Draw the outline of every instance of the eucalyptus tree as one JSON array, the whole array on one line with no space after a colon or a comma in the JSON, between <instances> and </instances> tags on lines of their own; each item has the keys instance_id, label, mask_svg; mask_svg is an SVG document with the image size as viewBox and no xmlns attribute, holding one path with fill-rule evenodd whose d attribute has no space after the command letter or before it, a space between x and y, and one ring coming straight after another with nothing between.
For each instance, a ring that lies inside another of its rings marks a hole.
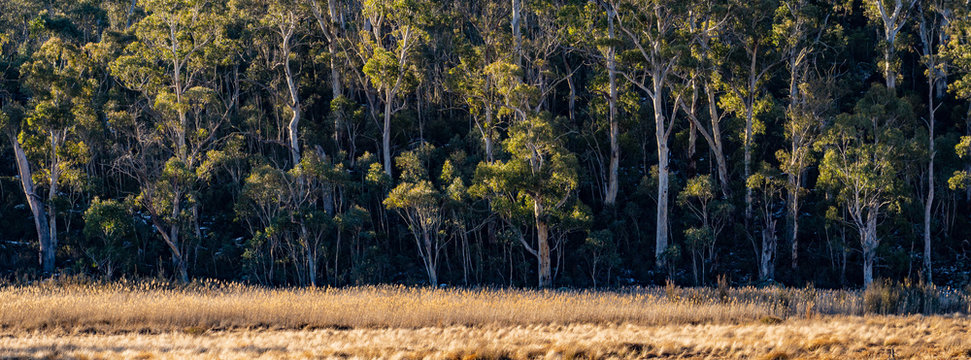
<instances>
[{"instance_id":1,"label":"eucalyptus tree","mask_svg":"<svg viewBox=\"0 0 971 360\"><path fill-rule=\"evenodd\" d=\"M757 172L748 177L746 187L756 194L755 202L758 206L761 229L759 229L761 241L757 245L753 238L753 248L755 249L758 269L759 279L766 282L775 281L775 265L778 243L777 225L778 221L776 217L780 205L784 200L785 181L782 173L767 163L763 163Z\"/></svg>"},{"instance_id":2,"label":"eucalyptus tree","mask_svg":"<svg viewBox=\"0 0 971 360\"><path fill-rule=\"evenodd\" d=\"M312 14L327 42L327 49L328 53L327 60L329 64L330 72L330 79L332 106L335 104L335 100L343 96L343 86L341 73L342 67L341 60L342 52L340 48L345 28L344 17L344 6L336 0L326 0L326 13L318 0L308 0ZM335 118L333 140L335 143L335 148L339 148L339 132L343 121L339 114Z\"/></svg>"},{"instance_id":3,"label":"eucalyptus tree","mask_svg":"<svg viewBox=\"0 0 971 360\"><path fill-rule=\"evenodd\" d=\"M822 4L816 4L806 0L783 0L775 12L775 17L771 32L773 45L779 52L788 76L787 82L788 86L786 111L785 136L789 143L787 149L780 150L776 154L780 162L780 167L787 176L788 239L791 245L791 265L793 269L798 269L799 229L799 216L804 172L811 162L811 148L824 123L819 117L830 107L828 102L827 75L812 75L819 70L813 67L820 48L825 46L822 40L829 30L830 11Z\"/></svg>"},{"instance_id":4,"label":"eucalyptus tree","mask_svg":"<svg viewBox=\"0 0 971 360\"><path fill-rule=\"evenodd\" d=\"M928 132L927 187L924 199L923 240L923 277L928 284L932 283L931 242L932 209L935 198L935 161L936 153L935 144L937 140L935 136L936 114L941 104L936 102L943 94L937 93L938 84L944 76L940 51L944 41L947 6L947 0L932 0L917 4L918 26L917 31L920 41L921 60L925 68L924 74L927 80L927 114L924 119Z\"/></svg>"},{"instance_id":5,"label":"eucalyptus tree","mask_svg":"<svg viewBox=\"0 0 971 360\"><path fill-rule=\"evenodd\" d=\"M51 246L49 216L42 196L33 177L34 172L19 138L21 130L26 126L25 105L25 97L20 86L20 68L30 57L31 53L38 46L36 36L33 36L31 30L34 24L30 21L42 8L38 2L24 0L0 2L0 81L0 128L6 135L13 150L18 179L31 213L38 241L38 262L46 272L52 272L54 267L53 258L45 262L45 254L53 255L54 251Z\"/></svg>"},{"instance_id":6,"label":"eucalyptus tree","mask_svg":"<svg viewBox=\"0 0 971 360\"><path fill-rule=\"evenodd\" d=\"M683 105L687 119L692 123L694 128L706 141L715 161L719 188L723 198L727 198L730 192L729 176L722 130L722 122L728 114L720 108L718 99L724 96L721 85L729 46L726 35L730 7L717 1L704 0L692 3L687 28L693 38L689 45L691 55L683 66L679 66L681 75L685 79L692 92L690 104ZM704 118L697 111L699 91L705 96L702 100L707 110L707 125L702 122Z\"/></svg>"},{"instance_id":7,"label":"eucalyptus tree","mask_svg":"<svg viewBox=\"0 0 971 360\"><path fill-rule=\"evenodd\" d=\"M946 40L941 49L943 57L946 61L949 75L954 75L954 79L948 86L948 90L960 99L971 100L971 10L968 6L956 3L946 9L949 15L946 27ZM971 156L971 127L966 126L971 124L971 106L965 116L965 132L955 149L960 158L965 159ZM948 181L951 189L964 188L970 195L971 193L971 164L965 164L965 170L956 171Z\"/></svg>"},{"instance_id":8,"label":"eucalyptus tree","mask_svg":"<svg viewBox=\"0 0 971 360\"><path fill-rule=\"evenodd\" d=\"M594 79L588 84L586 90L597 97L588 105L595 118L606 117L607 124L606 129L609 145L605 167L603 157L598 151L596 159L599 172L599 181L603 186L598 190L602 192L604 205L612 205L616 203L619 190L621 151L621 109L622 105L621 93L626 85L618 82L618 51L622 45L616 25L617 13L613 3L606 1L590 1L582 5L573 6L570 11L563 11L561 16L569 41L569 45L577 49L586 61L591 70L596 71ZM598 130L601 125L594 121L594 125ZM595 146L599 151L599 140Z\"/></svg>"},{"instance_id":9,"label":"eucalyptus tree","mask_svg":"<svg viewBox=\"0 0 971 360\"><path fill-rule=\"evenodd\" d=\"M98 85L90 77L89 62L84 51L73 44L58 37L52 37L43 44L20 69L23 79L23 85L29 90L31 98L23 127L14 147L18 164L24 174L29 174L37 184L46 188L47 193L43 203L47 217L48 242L40 245L41 262L45 273L53 273L58 242L58 206L66 190L82 190L84 186L84 174L79 167L88 161L89 151L81 135L87 129L97 128L97 117L94 111L94 88ZM38 197L35 186L34 193L27 193L29 197ZM30 188L25 182L25 189ZM40 211L35 215L43 215Z\"/></svg>"},{"instance_id":10,"label":"eucalyptus tree","mask_svg":"<svg viewBox=\"0 0 971 360\"><path fill-rule=\"evenodd\" d=\"M383 203L388 209L395 210L405 222L413 236L430 284L434 286L438 284L438 266L441 253L452 237L445 232L448 221L449 184L436 184L431 176L427 165L435 148L429 144L422 144L417 149L403 153L396 158L397 165L400 171L400 183L392 189Z\"/></svg>"},{"instance_id":11,"label":"eucalyptus tree","mask_svg":"<svg viewBox=\"0 0 971 360\"><path fill-rule=\"evenodd\" d=\"M658 174L655 258L659 266L665 263L664 255L669 245L669 189L670 157L669 138L675 126L681 93L669 91L672 73L676 64L688 55L685 44L690 41L684 38L683 30L688 20L689 8L683 2L670 0L626 1L615 0L610 2L611 7L617 10L617 26L624 35L628 46L622 55L625 61L624 68L620 73L631 83L643 92L651 102L651 106L654 116L655 138L657 144L658 166ZM674 97L673 101L668 97Z\"/></svg>"},{"instance_id":12,"label":"eucalyptus tree","mask_svg":"<svg viewBox=\"0 0 971 360\"><path fill-rule=\"evenodd\" d=\"M476 167L474 184L470 190L477 197L489 199L492 210L505 220L525 249L537 259L538 286L547 287L552 285L552 270L550 229L558 221L570 218L570 206L578 184L576 157L566 149L556 130L555 119L547 112L537 110L541 93L538 87L524 84L520 81L519 67L506 61L490 64L489 70L496 79L503 98L503 106L500 116L515 116L518 120L511 122L508 128L508 138L503 141L504 150L508 155L507 159L481 163ZM521 230L519 224L532 222L536 235L535 245Z\"/></svg>"},{"instance_id":13,"label":"eucalyptus tree","mask_svg":"<svg viewBox=\"0 0 971 360\"><path fill-rule=\"evenodd\" d=\"M772 51L771 34L774 9L778 6L777 0L752 0L733 3L726 28L727 43L734 49L728 53L724 74L718 83L724 94L719 99L719 106L745 121L742 135L743 151L743 178L748 180L752 173L752 155L755 145L754 136L765 133L765 125L762 118L770 111L773 105L772 95L767 92L767 85L773 74L772 71L778 63L776 54ZM746 186L744 215L747 222L753 216L753 188Z\"/></svg>"},{"instance_id":14,"label":"eucalyptus tree","mask_svg":"<svg viewBox=\"0 0 971 360\"><path fill-rule=\"evenodd\" d=\"M701 175L689 179L677 198L678 204L687 208L701 226L694 226L685 230L685 241L691 253L693 274L695 284L701 285L706 282L706 274L711 270L710 266L715 256L715 248L718 237L730 221L733 207L729 201L717 198L715 189L710 175Z\"/></svg>"},{"instance_id":15,"label":"eucalyptus tree","mask_svg":"<svg viewBox=\"0 0 971 360\"><path fill-rule=\"evenodd\" d=\"M207 162L210 151L216 149L220 126L224 123L239 96L233 81L229 81L231 88L217 88L219 75L232 76L232 71L225 73L214 71L222 66L229 67L234 58L227 49L233 45L224 35L225 10L220 4L201 0L155 0L142 3L146 16L133 25L130 30L134 39L110 66L112 75L124 86L136 92L143 98L136 106L144 105L144 111L134 123L133 132L137 146L117 161L137 180L140 190L136 200L147 212L155 229L171 252L173 265L179 281L188 281L186 236L199 236L197 192L209 175Z\"/></svg>"},{"instance_id":16,"label":"eucalyptus tree","mask_svg":"<svg viewBox=\"0 0 971 360\"><path fill-rule=\"evenodd\" d=\"M506 20L503 10L496 2L480 2L466 10L470 13L456 15L470 16L469 22L475 34L465 39L466 45L459 53L459 63L449 70L449 90L463 98L476 129L481 137L486 161L495 161L495 146L501 131L500 123L502 119L497 114L502 103L495 79L486 69L489 65L509 55L503 50L508 44L508 35L502 31Z\"/></svg>"},{"instance_id":17,"label":"eucalyptus tree","mask_svg":"<svg viewBox=\"0 0 971 360\"><path fill-rule=\"evenodd\" d=\"M922 0L867 0L863 2L866 16L881 25L883 45L883 60L880 62L888 89L895 89L898 76L899 63L895 56L899 33L903 29L911 15L912 9Z\"/></svg>"},{"instance_id":18,"label":"eucalyptus tree","mask_svg":"<svg viewBox=\"0 0 971 360\"><path fill-rule=\"evenodd\" d=\"M391 118L404 107L399 102L402 96L416 88L421 79L421 73L418 68L419 55L418 48L429 39L426 28L432 20L434 8L432 3L425 0L365 0L362 5L362 14L371 30L361 31L362 40L360 48L366 59L362 70L370 84L379 92L384 106L381 149L382 153L382 163L386 174L392 175L391 128Z\"/></svg>"},{"instance_id":19,"label":"eucalyptus tree","mask_svg":"<svg viewBox=\"0 0 971 360\"><path fill-rule=\"evenodd\" d=\"M298 56L295 52L302 42L305 31L303 23L307 15L302 3L287 1L236 0L231 5L244 19L251 20L251 30L257 38L252 40L267 43L269 47L266 62L280 73L286 90L280 91L272 84L267 84L263 87L273 90L274 98L287 98L283 102L290 114L290 120L286 126L287 142L293 166L298 166L301 158L301 148L299 140L299 126L304 115L303 104L299 86L300 80L294 62Z\"/></svg>"},{"instance_id":20,"label":"eucalyptus tree","mask_svg":"<svg viewBox=\"0 0 971 360\"><path fill-rule=\"evenodd\" d=\"M915 145L910 138L908 130L911 126L913 111L909 103L895 95L893 90L876 84L855 104L852 114L840 114L816 145L825 151L820 166L819 183L836 194L836 201L846 208L850 226L857 231L861 244L863 256L863 285L868 288L873 281L873 268L880 239L877 227L884 213L898 207L902 196L901 165Z\"/></svg>"}]
</instances>

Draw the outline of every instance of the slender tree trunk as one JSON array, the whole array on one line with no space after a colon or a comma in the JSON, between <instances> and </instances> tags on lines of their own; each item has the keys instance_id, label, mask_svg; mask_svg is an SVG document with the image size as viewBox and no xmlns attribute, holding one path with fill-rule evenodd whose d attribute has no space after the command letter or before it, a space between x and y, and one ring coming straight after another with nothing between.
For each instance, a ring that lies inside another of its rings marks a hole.
<instances>
[{"instance_id":1,"label":"slender tree trunk","mask_svg":"<svg viewBox=\"0 0 971 360\"><path fill-rule=\"evenodd\" d=\"M864 288L869 287L873 281L873 266L879 241L876 230L878 210L871 206L868 210L866 221L860 232L861 237L864 261L863 265L864 267L863 272Z\"/></svg>"},{"instance_id":2,"label":"slender tree trunk","mask_svg":"<svg viewBox=\"0 0 971 360\"><path fill-rule=\"evenodd\" d=\"M425 249L424 252L425 261L424 261L430 285L434 287L438 285L437 272L436 266L437 264L433 242L430 235L427 231L423 231L423 245Z\"/></svg>"},{"instance_id":3,"label":"slender tree trunk","mask_svg":"<svg viewBox=\"0 0 971 360\"><path fill-rule=\"evenodd\" d=\"M483 140L485 145L486 157L487 161L491 163L494 159L494 146L492 136L492 132L493 120L494 116L492 106L490 105L486 105L486 125L481 131L483 136Z\"/></svg>"},{"instance_id":4,"label":"slender tree trunk","mask_svg":"<svg viewBox=\"0 0 971 360\"><path fill-rule=\"evenodd\" d=\"M538 272L538 286L542 288L547 288L552 286L550 249L549 244L549 231L548 226L543 216L543 208L538 199L534 199L534 215L536 223L537 237L538 242L537 246Z\"/></svg>"},{"instance_id":5,"label":"slender tree trunk","mask_svg":"<svg viewBox=\"0 0 971 360\"><path fill-rule=\"evenodd\" d=\"M757 85L756 62L758 51L758 46L756 46L751 57L749 72L747 99L745 105L746 114L744 136L743 140L744 164L744 181L748 181L748 178L752 175L751 166L754 119L754 108L756 96ZM752 189L746 186L745 201L745 208L744 213L746 224L750 223L753 212L753 208Z\"/></svg>"},{"instance_id":6,"label":"slender tree trunk","mask_svg":"<svg viewBox=\"0 0 971 360\"><path fill-rule=\"evenodd\" d=\"M187 283L188 279L185 257L182 251L180 236L181 234L181 229L178 223L178 219L181 212L181 190L174 191L173 209L172 213L173 223L170 227L169 232L168 240L172 256L173 267L180 282Z\"/></svg>"},{"instance_id":7,"label":"slender tree trunk","mask_svg":"<svg viewBox=\"0 0 971 360\"><path fill-rule=\"evenodd\" d=\"M38 261L41 266L44 273L49 274L54 273L55 257L55 251L51 237L51 228L48 222L49 218L45 207L39 195L37 195L32 177L32 173L25 152L17 140L16 135L8 134L14 152L19 178L34 220L35 229L37 233L39 246Z\"/></svg>"},{"instance_id":8,"label":"slender tree trunk","mask_svg":"<svg viewBox=\"0 0 971 360\"><path fill-rule=\"evenodd\" d=\"M720 129L720 121L721 117L718 112L717 102L714 91L710 84L705 86L706 94L708 101L709 113L711 125L712 150L715 158L718 171L718 178L723 198L727 198L730 194L727 164L723 149L722 136Z\"/></svg>"},{"instance_id":9,"label":"slender tree trunk","mask_svg":"<svg viewBox=\"0 0 971 360\"><path fill-rule=\"evenodd\" d=\"M516 63L518 66L522 66L523 49L522 44L521 24L522 2L525 0L511 0L512 4L512 15L511 24L514 40Z\"/></svg>"},{"instance_id":10,"label":"slender tree trunk","mask_svg":"<svg viewBox=\"0 0 971 360\"><path fill-rule=\"evenodd\" d=\"M617 117L617 101L618 93L616 81L616 69L615 48L611 45L607 52L607 64L610 96L609 103L610 139L610 157L608 183L605 199L605 204L610 205L615 204L618 193L618 183L620 154L619 135L620 137L619 124L619 120ZM615 14L611 7L608 11L608 37L614 39L614 26L613 22Z\"/></svg>"},{"instance_id":11,"label":"slender tree trunk","mask_svg":"<svg viewBox=\"0 0 971 360\"><path fill-rule=\"evenodd\" d=\"M392 175L392 164L390 144L390 127L393 95L391 89L387 89L385 97L385 106L383 127L382 136L382 148L385 172L390 178Z\"/></svg>"},{"instance_id":12,"label":"slender tree trunk","mask_svg":"<svg viewBox=\"0 0 971 360\"><path fill-rule=\"evenodd\" d=\"M929 112L928 129L929 152L927 194L924 206L924 225L923 238L924 243L923 260L923 273L927 284L932 284L931 240L931 231L932 207L935 195L935 176L934 171L935 149L935 134L934 130L935 126L934 83L934 75L935 67L928 70L931 75L928 81L929 88L928 97L928 108Z\"/></svg>"},{"instance_id":13,"label":"slender tree trunk","mask_svg":"<svg viewBox=\"0 0 971 360\"><path fill-rule=\"evenodd\" d=\"M799 223L800 199L799 195L801 175L795 174L790 174L788 177L790 186L789 203L790 230L791 248L791 267L794 271L798 269L798 254L799 240L798 236L799 232Z\"/></svg>"},{"instance_id":14,"label":"slender tree trunk","mask_svg":"<svg viewBox=\"0 0 971 360\"><path fill-rule=\"evenodd\" d=\"M896 74L893 70L892 64L891 64L893 52L891 49L894 45L892 37L887 39L888 44L887 45L888 49L884 53L884 73L886 80L886 85L888 89L895 89L896 83Z\"/></svg>"},{"instance_id":15,"label":"slender tree trunk","mask_svg":"<svg viewBox=\"0 0 971 360\"><path fill-rule=\"evenodd\" d=\"M778 241L775 232L776 220L772 219L770 214L765 214L768 218L766 221L766 226L762 233L762 245L760 261L760 278L764 281L770 281L774 280L774 265L777 246Z\"/></svg>"},{"instance_id":16,"label":"slender tree trunk","mask_svg":"<svg viewBox=\"0 0 971 360\"><path fill-rule=\"evenodd\" d=\"M658 157L658 181L656 231L656 242L655 255L658 267L663 266L666 261L664 255L668 245L669 230L668 225L669 175L669 151L665 129L665 118L663 111L661 97L661 87L658 81L655 81L654 107L656 128L656 134Z\"/></svg>"}]
</instances>

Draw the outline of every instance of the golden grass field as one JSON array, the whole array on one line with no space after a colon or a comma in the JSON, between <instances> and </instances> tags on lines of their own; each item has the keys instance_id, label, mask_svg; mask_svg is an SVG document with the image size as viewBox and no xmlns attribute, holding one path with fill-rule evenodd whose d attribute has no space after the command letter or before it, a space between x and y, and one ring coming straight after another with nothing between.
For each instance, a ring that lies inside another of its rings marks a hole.
<instances>
[{"instance_id":1,"label":"golden grass field","mask_svg":"<svg viewBox=\"0 0 971 360\"><path fill-rule=\"evenodd\" d=\"M968 292L935 288L932 301L925 304L891 289L876 293L782 288L679 288L675 286L607 292L588 291L482 290L413 288L400 286L377 287L272 289L232 284L205 283L179 287L161 283L147 282L119 284L47 284L0 286L0 359L254 359L374 358L509 359L616 358L747 359L971 359L971 321ZM912 308L915 303L941 315L877 315L869 311Z\"/></svg>"}]
</instances>

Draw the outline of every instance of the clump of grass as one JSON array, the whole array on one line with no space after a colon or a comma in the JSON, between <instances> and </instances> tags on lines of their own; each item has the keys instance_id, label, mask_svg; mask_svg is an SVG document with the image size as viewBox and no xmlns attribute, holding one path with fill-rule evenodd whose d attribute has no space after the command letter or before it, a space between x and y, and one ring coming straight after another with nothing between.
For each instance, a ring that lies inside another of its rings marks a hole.
<instances>
[{"instance_id":1,"label":"clump of grass","mask_svg":"<svg viewBox=\"0 0 971 360\"><path fill-rule=\"evenodd\" d=\"M875 282L863 292L863 304L865 312L881 314L937 314L959 312L966 312L969 305L969 295L956 289L942 288L921 282L915 283L908 280L901 282L895 282L888 280Z\"/></svg>"}]
</instances>

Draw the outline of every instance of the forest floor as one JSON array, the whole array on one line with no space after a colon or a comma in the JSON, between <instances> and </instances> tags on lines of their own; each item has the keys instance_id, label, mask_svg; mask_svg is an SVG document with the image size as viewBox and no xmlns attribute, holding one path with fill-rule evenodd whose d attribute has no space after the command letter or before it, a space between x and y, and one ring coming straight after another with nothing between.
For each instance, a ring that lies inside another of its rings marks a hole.
<instances>
[{"instance_id":1,"label":"forest floor","mask_svg":"<svg viewBox=\"0 0 971 360\"><path fill-rule=\"evenodd\" d=\"M398 286L378 287L272 289L234 284L205 283L182 287L152 282L120 284L47 284L0 286L0 359L250 359L315 358L468 359L663 358L696 359L971 359L971 318L967 307L971 296L967 292L936 288L926 311L937 315L890 315L921 299L891 288L876 294L858 291L776 288L690 288L668 287L627 289L620 291L560 291L414 288Z\"/></svg>"}]
</instances>

